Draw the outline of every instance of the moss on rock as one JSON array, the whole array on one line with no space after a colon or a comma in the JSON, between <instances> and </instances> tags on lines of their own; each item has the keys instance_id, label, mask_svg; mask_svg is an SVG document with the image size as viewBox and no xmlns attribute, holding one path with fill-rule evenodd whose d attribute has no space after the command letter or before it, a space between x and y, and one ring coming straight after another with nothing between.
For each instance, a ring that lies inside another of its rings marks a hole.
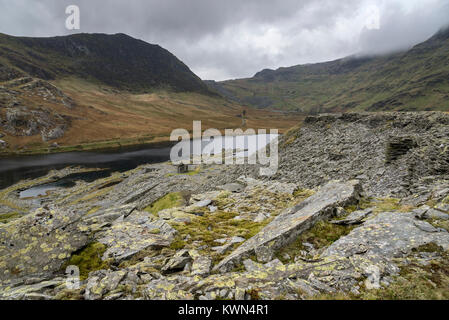
<instances>
[{"instance_id":1,"label":"moss on rock","mask_svg":"<svg viewBox=\"0 0 449 320\"><path fill-rule=\"evenodd\" d=\"M80 279L84 280L88 278L88 274L93 271L109 268L109 261L102 261L102 256L106 250L106 246L104 244L97 242L92 242L85 247L78 251L74 253L68 261L64 264L63 268L64 270L67 266L74 265L78 267L80 271Z\"/></svg>"},{"instance_id":2,"label":"moss on rock","mask_svg":"<svg viewBox=\"0 0 449 320\"><path fill-rule=\"evenodd\" d=\"M152 203L152 204L144 209L146 211L156 215L159 212L166 209L170 209L175 207L182 206L184 201L183 195L179 192L174 192L166 195Z\"/></svg>"}]
</instances>

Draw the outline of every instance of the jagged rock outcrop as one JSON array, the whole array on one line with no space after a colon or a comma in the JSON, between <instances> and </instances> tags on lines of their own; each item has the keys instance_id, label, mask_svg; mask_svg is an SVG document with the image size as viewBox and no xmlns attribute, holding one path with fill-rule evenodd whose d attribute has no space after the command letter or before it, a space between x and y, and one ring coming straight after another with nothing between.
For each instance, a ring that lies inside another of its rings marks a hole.
<instances>
[{"instance_id":1,"label":"jagged rock outcrop","mask_svg":"<svg viewBox=\"0 0 449 320\"><path fill-rule=\"evenodd\" d=\"M336 208L356 203L360 197L361 189L358 181L351 181L346 183L336 182L332 182L322 187L317 193L298 205L285 211L278 216L255 236L244 243L216 266L214 270L228 271L237 266L244 259L254 254L258 256L261 255L266 257L267 262L272 260L275 251L287 245L296 239L298 235L305 231L321 219L329 218L333 215Z\"/></svg>"},{"instance_id":2,"label":"jagged rock outcrop","mask_svg":"<svg viewBox=\"0 0 449 320\"><path fill-rule=\"evenodd\" d=\"M0 126L6 132L14 136L32 136L40 134L43 141L55 140L61 138L70 125L71 120L69 116L60 115L59 113L43 107L33 108L28 106L29 97L32 97L34 101L41 101L47 103L58 104L70 109L75 107L75 102L58 88L46 81L29 77L23 77L3 83L0 87Z\"/></svg>"},{"instance_id":3,"label":"jagged rock outcrop","mask_svg":"<svg viewBox=\"0 0 449 320\"><path fill-rule=\"evenodd\" d=\"M133 256L141 251L148 249L158 249L169 246L173 240L173 236L178 232L162 220L155 219L148 213L135 211L127 217L123 219L117 219L110 228L99 235L98 241L106 245L107 248L102 258L104 261L111 258L116 262L120 262Z\"/></svg>"},{"instance_id":4,"label":"jagged rock outcrop","mask_svg":"<svg viewBox=\"0 0 449 320\"><path fill-rule=\"evenodd\" d=\"M277 173L269 178L283 181L296 182L306 188L314 188L335 179L340 180L357 179L361 181L364 190L368 196L405 198L409 197L415 203L423 203L431 198L441 199L449 183L449 114L441 112L419 112L415 113L399 112L390 112L386 113L364 113L326 114L315 116L308 116L300 128L293 129L280 138L279 147L279 167ZM230 169L221 179L225 182L241 175L250 174L255 177L259 177L259 168L238 166Z\"/></svg>"},{"instance_id":5,"label":"jagged rock outcrop","mask_svg":"<svg viewBox=\"0 0 449 320\"><path fill-rule=\"evenodd\" d=\"M176 175L172 165L164 163L145 166L93 181L78 181L75 185L55 190L41 199L55 204L15 215L9 210L0 209L4 224L0 225L0 299L200 299L305 299L317 295L349 294L356 298L373 289L381 289L397 285L397 281L407 281L407 272L427 272L425 277L418 273L422 285L431 285L432 289L445 290L445 280L439 275L446 270L449 245L449 190L442 188L436 198L424 206L417 206L406 199L380 199L366 198L358 180L334 181L311 190L299 188L297 183L271 179L261 180L245 176L234 178L231 186L219 183L211 175L211 171L228 176L229 168L214 165L202 168L194 175ZM36 199L18 199L19 190L58 179L81 169L66 169L50 172L46 177L20 183L1 192L0 199L4 207L27 205L32 209ZM67 280L77 278L66 270L75 270L77 265L80 272L79 287L69 287ZM392 162L399 161L408 155L409 151Z\"/></svg>"},{"instance_id":6,"label":"jagged rock outcrop","mask_svg":"<svg viewBox=\"0 0 449 320\"><path fill-rule=\"evenodd\" d=\"M81 215L75 210L63 210L44 207L37 210L33 213L0 227L0 281L7 283L19 282L31 277L45 278L60 270L65 261L75 252L85 246L95 238L95 234L111 224L117 218L129 215L135 207L129 206L111 208L94 216Z\"/></svg>"}]
</instances>

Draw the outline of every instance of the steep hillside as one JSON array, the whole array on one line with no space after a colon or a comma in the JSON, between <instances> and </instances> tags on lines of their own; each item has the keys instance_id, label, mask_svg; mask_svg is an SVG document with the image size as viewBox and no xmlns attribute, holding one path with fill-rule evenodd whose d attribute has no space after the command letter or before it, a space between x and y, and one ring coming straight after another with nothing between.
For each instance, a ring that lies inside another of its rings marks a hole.
<instances>
[{"instance_id":1,"label":"steep hillside","mask_svg":"<svg viewBox=\"0 0 449 320\"><path fill-rule=\"evenodd\" d=\"M178 92L188 92L208 93L207 87L188 67L169 52L157 45L150 44L123 34L108 35L104 34L77 34L68 36L45 38L36 38L16 37L0 34L0 80L9 80L16 75L24 74L46 80L52 80L69 75L96 81L120 89L124 89L136 92L143 92L161 88L168 89ZM7 70L14 70L9 72L9 77Z\"/></svg>"},{"instance_id":2,"label":"steep hillside","mask_svg":"<svg viewBox=\"0 0 449 320\"><path fill-rule=\"evenodd\" d=\"M209 83L211 89L221 93L229 99L261 108L295 110L310 113L348 111L381 111L394 110L401 111L432 110L449 111L449 29L444 29L425 42L420 44L405 52L375 57L361 57L353 56L338 60L324 63L301 65L273 70L266 69L258 73L252 78L227 81L216 83Z\"/></svg>"},{"instance_id":3,"label":"steep hillside","mask_svg":"<svg viewBox=\"0 0 449 320\"><path fill-rule=\"evenodd\" d=\"M205 126L219 129L239 127L242 123L241 115L243 107L237 103L230 103L212 91L185 65L169 52L156 45L152 45L125 35L83 34L50 38L20 38L0 34L0 155L21 154L93 149L166 140L174 128L191 128L193 120L202 120ZM246 123L253 128L271 128L286 129L296 121L290 116L245 108L247 115Z\"/></svg>"}]
</instances>

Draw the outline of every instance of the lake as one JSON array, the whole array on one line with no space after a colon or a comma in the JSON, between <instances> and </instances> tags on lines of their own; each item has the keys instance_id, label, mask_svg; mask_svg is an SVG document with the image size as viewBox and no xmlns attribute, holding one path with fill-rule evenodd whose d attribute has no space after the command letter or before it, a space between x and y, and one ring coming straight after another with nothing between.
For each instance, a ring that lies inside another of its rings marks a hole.
<instances>
[{"instance_id":1,"label":"lake","mask_svg":"<svg viewBox=\"0 0 449 320\"><path fill-rule=\"evenodd\" d=\"M0 159L0 189L6 188L20 181L27 179L34 179L45 175L52 170L57 170L72 166L77 166L89 168L98 168L98 171L74 174L64 178L59 181L35 187L22 191L21 197L31 197L43 195L48 191L54 189L73 185L75 181L80 180L90 181L110 175L113 172L121 172L133 169L140 165L154 163L164 162L170 160L170 147L158 148L143 146L123 149L116 150L95 152L77 152L61 153ZM215 137L213 140L216 150L227 149L231 148L241 150L237 156L247 154L242 150L248 150L253 151L263 147L270 141L278 136L276 135L251 135L242 137ZM191 153L197 155L204 152L207 145L211 144L207 141L203 141L201 145L201 152L193 149L194 141L186 142L184 141L179 144L191 143ZM235 142L240 138L242 143Z\"/></svg>"}]
</instances>

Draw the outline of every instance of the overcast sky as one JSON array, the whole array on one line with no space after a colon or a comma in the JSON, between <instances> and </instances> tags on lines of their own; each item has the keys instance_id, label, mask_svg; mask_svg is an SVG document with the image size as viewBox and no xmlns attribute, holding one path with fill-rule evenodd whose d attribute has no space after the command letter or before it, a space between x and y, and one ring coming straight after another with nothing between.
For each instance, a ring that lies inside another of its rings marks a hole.
<instances>
[{"instance_id":1,"label":"overcast sky","mask_svg":"<svg viewBox=\"0 0 449 320\"><path fill-rule=\"evenodd\" d=\"M124 0L97 1L93 0L0 0L0 32L24 36L51 36L76 33L65 29L65 7L71 4L79 5L81 13L81 28L78 32L125 33L148 42L159 44L173 53L203 79L220 80L253 76L257 72L263 69L326 61L358 53L382 53L409 47L426 39L449 22L449 0Z\"/></svg>"}]
</instances>

